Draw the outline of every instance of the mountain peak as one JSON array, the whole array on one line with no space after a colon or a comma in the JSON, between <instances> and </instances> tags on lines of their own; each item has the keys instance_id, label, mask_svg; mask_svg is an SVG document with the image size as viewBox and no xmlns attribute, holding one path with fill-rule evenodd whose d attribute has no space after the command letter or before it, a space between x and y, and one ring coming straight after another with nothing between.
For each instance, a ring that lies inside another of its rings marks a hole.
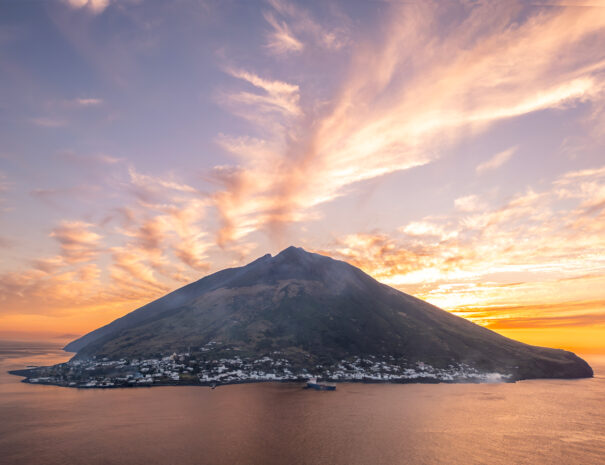
<instances>
[{"instance_id":1,"label":"mountain peak","mask_svg":"<svg viewBox=\"0 0 605 465\"><path fill-rule=\"evenodd\" d=\"M301 247L297 247L292 245L284 249L275 256L277 257L282 256L291 257L307 255L312 255Z\"/></svg>"},{"instance_id":2,"label":"mountain peak","mask_svg":"<svg viewBox=\"0 0 605 465\"><path fill-rule=\"evenodd\" d=\"M328 262L334 262L328 257L309 252L300 247L290 246L280 252L273 258L272 263L276 271L288 275L295 270L305 270L311 274L316 275L328 265Z\"/></svg>"}]
</instances>

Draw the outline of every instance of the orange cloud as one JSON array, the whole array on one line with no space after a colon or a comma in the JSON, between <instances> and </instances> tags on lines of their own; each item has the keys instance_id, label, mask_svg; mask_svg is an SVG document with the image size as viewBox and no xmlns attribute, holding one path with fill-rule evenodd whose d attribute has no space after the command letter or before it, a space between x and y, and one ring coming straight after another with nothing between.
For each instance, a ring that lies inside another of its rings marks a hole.
<instances>
[{"instance_id":1,"label":"orange cloud","mask_svg":"<svg viewBox=\"0 0 605 465\"><path fill-rule=\"evenodd\" d=\"M197 189L179 182L141 174L131 168L129 171L132 191L138 201L134 206L118 209L116 218L121 225L115 230L127 240L124 244L112 248L112 263L110 267L110 275L114 287L113 292L118 295L124 293L131 298L140 292L155 296L185 281L189 281L198 275L189 273L183 265L197 272L209 270L209 264L205 259L208 248L214 245L204 238L208 235L202 228L201 222L205 215L209 201L203 198ZM138 292L129 290L130 286Z\"/></svg>"},{"instance_id":2,"label":"orange cloud","mask_svg":"<svg viewBox=\"0 0 605 465\"><path fill-rule=\"evenodd\" d=\"M53 230L50 236L56 239L60 243L62 256L67 263L75 263L89 261L95 258L99 252L99 242L103 237L89 229L94 225L79 221L63 221L60 225Z\"/></svg>"},{"instance_id":3,"label":"orange cloud","mask_svg":"<svg viewBox=\"0 0 605 465\"><path fill-rule=\"evenodd\" d=\"M337 239L324 253L341 258L360 267L381 281L423 298L436 305L494 329L502 330L565 327L591 327L602 324L605 318L605 306L602 299L602 290L605 286L605 221L595 221L592 205L599 205L605 180L605 170L599 169L570 172L553 181L550 190L539 192L530 191L516 196L500 208L462 209L442 218L426 218L401 227L396 235L377 232L352 234Z\"/></svg>"},{"instance_id":4,"label":"orange cloud","mask_svg":"<svg viewBox=\"0 0 605 465\"><path fill-rule=\"evenodd\" d=\"M98 225L80 221L61 221L49 236L58 242L58 253L30 260L27 269L0 274L0 298L4 316L23 314L35 314L55 318L60 316L73 318L77 309L94 309L101 314L106 311L112 314L117 307L125 311L140 303L144 303L198 277L200 271L207 271L206 250L214 244L203 240L206 235L201 224L209 201L202 198L197 190L170 177L160 178L141 174L131 168L125 190L133 195L134 203L116 209Z\"/></svg>"},{"instance_id":5,"label":"orange cloud","mask_svg":"<svg viewBox=\"0 0 605 465\"><path fill-rule=\"evenodd\" d=\"M428 163L463 135L482 131L495 122L545 109L564 109L586 101L601 102L604 89L599 74L605 71L605 51L589 38L605 34L605 12L601 9L563 7L547 9L519 21L522 4L506 3L469 6L457 27L441 28L441 9L432 3L392 4L389 24L382 38L357 42L350 72L335 98L320 106L301 87L300 91L309 103L300 107L301 117L294 119L255 120L267 139L249 138L254 157L229 171L238 177L226 183L224 191L216 193L217 206L225 227L219 235L222 243L260 229L280 232L286 224L315 216L315 208L344 194L350 184ZM503 164L514 153L513 147L480 165L480 172ZM222 143L245 153L246 138L222 136ZM238 102L244 106L255 105L262 110L265 100L255 97ZM291 15L290 9L280 2L275 9ZM265 156L271 164L259 161ZM288 84L289 89L299 88L294 84ZM253 220L249 212L257 212Z\"/></svg>"},{"instance_id":6,"label":"orange cloud","mask_svg":"<svg viewBox=\"0 0 605 465\"><path fill-rule=\"evenodd\" d=\"M80 265L73 269L62 268L51 274L40 270L33 269L21 272L11 272L2 274L0 286L0 301L2 305L3 315L20 314L51 314L55 315L66 314L68 310L91 304L103 293L100 281L98 280L99 272L90 265Z\"/></svg>"},{"instance_id":7,"label":"orange cloud","mask_svg":"<svg viewBox=\"0 0 605 465\"><path fill-rule=\"evenodd\" d=\"M122 296L126 295L128 299L141 298L143 295L150 296L158 295L169 290L169 287L164 284L157 279L154 274L154 268L145 262L146 257L128 248L120 247L116 247L112 249L112 264L110 270L110 275L113 281L113 287L111 291L115 294Z\"/></svg>"},{"instance_id":8,"label":"orange cloud","mask_svg":"<svg viewBox=\"0 0 605 465\"><path fill-rule=\"evenodd\" d=\"M77 9L81 9L83 8L88 10L94 14L98 14L104 11L110 4L111 0L64 0L70 7Z\"/></svg>"}]
</instances>

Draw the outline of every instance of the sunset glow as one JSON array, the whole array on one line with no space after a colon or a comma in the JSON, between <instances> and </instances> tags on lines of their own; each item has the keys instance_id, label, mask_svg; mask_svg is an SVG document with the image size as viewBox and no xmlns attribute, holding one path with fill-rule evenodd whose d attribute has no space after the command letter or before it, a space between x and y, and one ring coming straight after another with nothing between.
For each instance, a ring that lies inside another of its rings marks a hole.
<instances>
[{"instance_id":1,"label":"sunset glow","mask_svg":"<svg viewBox=\"0 0 605 465\"><path fill-rule=\"evenodd\" d=\"M522 342L588 353L605 353L605 1L526 2L521 1L383 2L266 2L59 0L44 2L4 2L0 7L0 254L0 337L73 339L187 283L224 268L242 265L292 244L352 263L378 280Z\"/></svg>"}]
</instances>

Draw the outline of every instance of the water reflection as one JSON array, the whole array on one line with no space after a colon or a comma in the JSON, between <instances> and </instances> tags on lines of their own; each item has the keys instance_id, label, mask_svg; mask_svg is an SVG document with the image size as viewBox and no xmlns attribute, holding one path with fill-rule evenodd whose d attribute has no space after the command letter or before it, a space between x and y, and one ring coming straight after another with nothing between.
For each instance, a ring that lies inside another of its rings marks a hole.
<instances>
[{"instance_id":1,"label":"water reflection","mask_svg":"<svg viewBox=\"0 0 605 465\"><path fill-rule=\"evenodd\" d=\"M163 387L104 390L81 390L19 383L19 378L7 375L6 370L32 364L57 363L70 357L55 347L44 346L15 348L0 344L0 464L100 464L117 463L140 464L366 464L537 463L598 464L605 454L605 379L600 376L602 366L595 362L597 378L584 380L539 380L510 384L470 385L384 385L340 384L336 392L307 391L294 384L260 384L224 386L214 390L200 387Z\"/></svg>"}]
</instances>

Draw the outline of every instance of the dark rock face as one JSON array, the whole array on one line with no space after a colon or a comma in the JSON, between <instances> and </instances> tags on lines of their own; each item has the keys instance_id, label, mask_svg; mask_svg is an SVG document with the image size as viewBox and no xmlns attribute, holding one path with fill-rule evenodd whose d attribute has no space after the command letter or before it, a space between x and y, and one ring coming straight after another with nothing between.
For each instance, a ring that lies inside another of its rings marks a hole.
<instances>
[{"instance_id":1,"label":"dark rock face","mask_svg":"<svg viewBox=\"0 0 605 465\"><path fill-rule=\"evenodd\" d=\"M353 357L391 357L413 363L421 362L440 368L463 363L485 372L506 373L513 379L542 378L580 378L594 375L589 365L571 352L527 345L507 338L380 283L350 264L290 246L274 257L266 255L243 267L223 270L186 286L140 308L123 317L68 344L64 349L77 352L75 359L100 358L150 358L201 347L214 343L247 357L257 357L278 352L300 367L331 363Z\"/></svg>"}]
</instances>

